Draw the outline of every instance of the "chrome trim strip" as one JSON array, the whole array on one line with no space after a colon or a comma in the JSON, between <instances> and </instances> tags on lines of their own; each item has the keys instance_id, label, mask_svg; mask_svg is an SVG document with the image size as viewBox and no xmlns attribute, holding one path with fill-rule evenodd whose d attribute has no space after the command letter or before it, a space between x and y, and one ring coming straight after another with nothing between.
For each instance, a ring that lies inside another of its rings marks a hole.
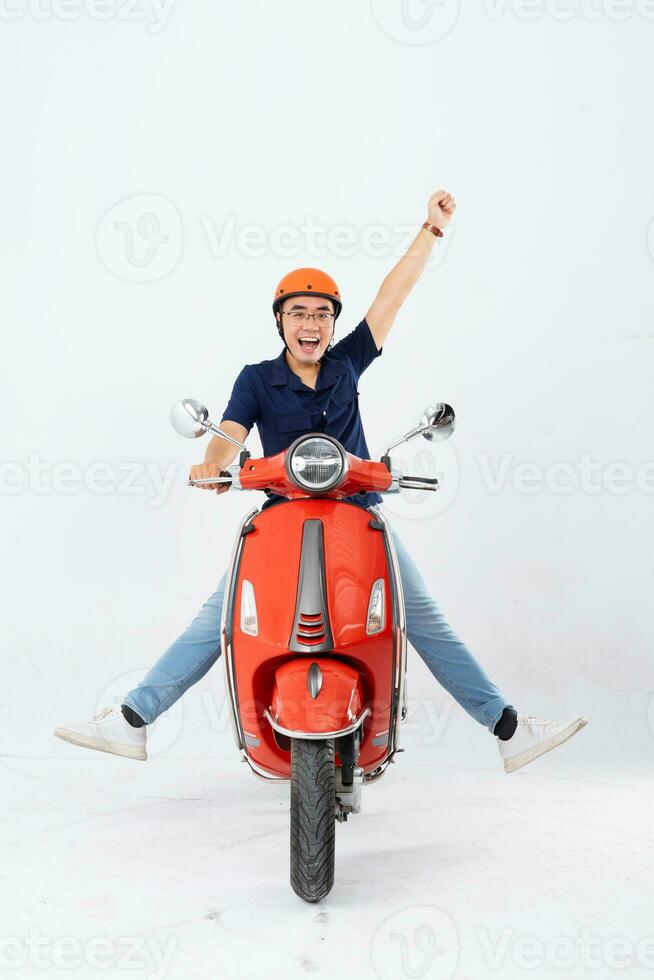
<instances>
[{"instance_id":1,"label":"chrome trim strip","mask_svg":"<svg viewBox=\"0 0 654 980\"><path fill-rule=\"evenodd\" d=\"M226 584L221 619L221 646L224 663L225 681L233 733L237 747L246 760L250 762L245 746L245 741L238 714L232 655L231 635L228 640L227 625L228 613L231 613L233 604L233 593L235 586L235 572L238 566L245 538L242 534L242 530L255 514L259 513L259 508L254 508L245 517L240 524L235 542L232 551Z\"/></svg>"},{"instance_id":2,"label":"chrome trim strip","mask_svg":"<svg viewBox=\"0 0 654 980\"><path fill-rule=\"evenodd\" d=\"M322 672L318 663L313 662L310 667L307 674L307 688L312 698L316 699L318 696L322 687L323 681L323 677Z\"/></svg>"},{"instance_id":3,"label":"chrome trim strip","mask_svg":"<svg viewBox=\"0 0 654 980\"><path fill-rule=\"evenodd\" d=\"M242 760L243 761L247 762L254 775L265 781L289 781L291 777L277 774L271 773L259 766L248 756L244 756Z\"/></svg>"},{"instance_id":4,"label":"chrome trim strip","mask_svg":"<svg viewBox=\"0 0 654 980\"><path fill-rule=\"evenodd\" d=\"M232 490L243 490L240 478L241 467L240 464L234 464L227 467L227 471L232 475Z\"/></svg>"},{"instance_id":5,"label":"chrome trim strip","mask_svg":"<svg viewBox=\"0 0 654 980\"><path fill-rule=\"evenodd\" d=\"M391 567L394 632L395 660L395 685L396 701L393 706L394 716L391 720L391 736L389 740L389 758L397 751L400 741L399 737L405 699L407 655L406 644L406 621L403 591L400 570L389 521L375 505L368 508L382 523L384 536Z\"/></svg>"},{"instance_id":6,"label":"chrome trim strip","mask_svg":"<svg viewBox=\"0 0 654 980\"><path fill-rule=\"evenodd\" d=\"M279 733L292 738L300 738L312 740L317 740L343 736L351 733L356 730L371 712L370 708L366 707L352 724L345 728L337 730L319 733L307 732L286 729L277 723L273 718L268 709L265 709L264 715L272 727Z\"/></svg>"},{"instance_id":7,"label":"chrome trim strip","mask_svg":"<svg viewBox=\"0 0 654 980\"><path fill-rule=\"evenodd\" d=\"M374 782L381 778L387 770L390 764L395 761L393 757L395 753L393 752L381 763L379 767L368 774L364 774L364 783L366 784Z\"/></svg>"}]
</instances>

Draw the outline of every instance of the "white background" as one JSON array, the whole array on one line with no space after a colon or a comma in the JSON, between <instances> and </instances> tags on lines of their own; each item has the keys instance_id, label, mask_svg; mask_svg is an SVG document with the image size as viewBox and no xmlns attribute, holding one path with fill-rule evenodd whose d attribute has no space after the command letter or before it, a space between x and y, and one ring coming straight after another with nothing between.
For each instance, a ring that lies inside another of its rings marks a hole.
<instances>
[{"instance_id":1,"label":"white background","mask_svg":"<svg viewBox=\"0 0 654 980\"><path fill-rule=\"evenodd\" d=\"M384 975L373 939L386 918L407 907L441 907L459 929L459 972L424 976L528 975L513 959L493 974L473 930L485 923L535 937L578 936L589 921L603 938L649 936L642 912L637 843L646 839L654 724L651 610L654 477L652 446L654 214L652 117L654 10L644 1L443 4L396 0L211 4L190 0L141 5L0 0L2 87L2 287L3 740L12 820L4 841L22 869L7 885L18 938L32 925L52 936L153 935L160 927L179 942L169 976L214 976L229 955L228 977L261 975L258 963L237 937L267 920L276 936L267 966L273 975L347 975L339 957L350 954L360 976ZM87 716L138 680L213 591L227 560L238 518L255 503L242 493L219 498L185 487L188 466L202 460L205 445L182 442L168 424L169 407L180 396L199 397L219 419L239 368L280 351L269 305L275 283L290 267L318 264L337 278L345 300L339 336L361 319L408 233L423 222L429 194L443 185L459 199L456 218L359 389L373 459L435 399L452 403L459 421L453 441L425 458L426 442L399 451L408 468L443 474L442 497L386 504L448 618L519 709L558 718L583 712L591 721L581 737L509 781L500 770L493 739L450 701L412 651L409 684L414 713L402 761L364 801L364 813L339 830L337 885L326 903L343 931L309 938L301 930L321 911L300 906L286 883L286 790L263 786L239 766L223 710L222 671L215 668L159 725L149 766L85 754L52 739L55 724ZM231 897L245 914L220 942L183 928ZM250 819L263 840L231 853L230 877L214 849ZM400 840L438 822L437 845L398 854ZM616 855L605 892L587 882L607 853ZM584 884L561 905L551 905L563 877ZM534 463L543 479L528 493L519 467ZM110 467L106 493L90 477L95 463ZM193 802L140 811L156 795ZM485 864L473 843L483 838L493 859ZM55 852L61 856L44 883L40 872ZM561 867L543 859L542 848L558 850ZM593 462L591 479L576 468L584 455ZM237 854L261 857L245 873ZM280 870L271 889L270 847ZM545 964L538 976L561 975L561 968ZM71 464L67 487L56 464ZM246 916L257 893L257 923ZM626 975L650 975L641 962Z\"/></svg>"}]
</instances>

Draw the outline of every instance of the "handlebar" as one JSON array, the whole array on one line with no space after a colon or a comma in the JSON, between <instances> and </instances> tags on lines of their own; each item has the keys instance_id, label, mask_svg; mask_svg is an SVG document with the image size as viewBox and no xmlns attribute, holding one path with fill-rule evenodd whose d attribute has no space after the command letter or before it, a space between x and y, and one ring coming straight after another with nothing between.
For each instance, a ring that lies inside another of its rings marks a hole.
<instances>
[{"instance_id":1,"label":"handlebar","mask_svg":"<svg viewBox=\"0 0 654 980\"><path fill-rule=\"evenodd\" d=\"M398 484L400 487L412 489L422 489L435 491L439 489L439 481L435 478L428 478L413 476L403 476L398 479Z\"/></svg>"},{"instance_id":2,"label":"handlebar","mask_svg":"<svg viewBox=\"0 0 654 980\"><path fill-rule=\"evenodd\" d=\"M218 484L233 484L233 475L226 470L221 470L222 475L217 477L205 477L195 480L187 479L186 484L188 486L198 486Z\"/></svg>"},{"instance_id":3,"label":"handlebar","mask_svg":"<svg viewBox=\"0 0 654 980\"><path fill-rule=\"evenodd\" d=\"M419 490L437 491L439 487L438 479L418 476L404 475L397 471L392 471L394 491L390 488L386 491L378 492L396 492L401 488ZM201 477L195 480L187 479L186 485L198 487L221 484L232 486L242 490L238 476L223 469L220 476Z\"/></svg>"}]
</instances>

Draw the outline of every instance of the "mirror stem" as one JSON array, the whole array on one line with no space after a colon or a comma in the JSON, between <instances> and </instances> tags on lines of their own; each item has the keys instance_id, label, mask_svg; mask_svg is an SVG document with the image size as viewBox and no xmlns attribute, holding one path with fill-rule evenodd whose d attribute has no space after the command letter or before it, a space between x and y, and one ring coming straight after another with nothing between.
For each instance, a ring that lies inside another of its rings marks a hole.
<instances>
[{"instance_id":1,"label":"mirror stem","mask_svg":"<svg viewBox=\"0 0 654 980\"><path fill-rule=\"evenodd\" d=\"M408 441L415 436L419 434L423 431L423 427L417 426L411 430L407 433L401 438L387 448L384 455L388 456L391 450L404 443Z\"/></svg>"},{"instance_id":2,"label":"mirror stem","mask_svg":"<svg viewBox=\"0 0 654 980\"><path fill-rule=\"evenodd\" d=\"M245 445L221 430L218 426L211 422L202 422L200 423L205 430L210 431L214 434L226 440L241 449L242 451L246 449Z\"/></svg>"}]
</instances>

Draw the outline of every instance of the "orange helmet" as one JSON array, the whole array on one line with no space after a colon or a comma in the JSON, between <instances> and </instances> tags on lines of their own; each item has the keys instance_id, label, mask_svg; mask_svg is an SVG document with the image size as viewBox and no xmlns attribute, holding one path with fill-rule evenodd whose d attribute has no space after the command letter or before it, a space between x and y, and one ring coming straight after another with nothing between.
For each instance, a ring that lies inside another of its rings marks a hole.
<instances>
[{"instance_id":1,"label":"orange helmet","mask_svg":"<svg viewBox=\"0 0 654 980\"><path fill-rule=\"evenodd\" d=\"M281 279L275 291L273 303L273 312L276 314L282 302L289 297L300 295L312 294L332 300L335 310L335 319L339 317L342 307L339 289L333 278L323 271L313 268L300 268L290 272Z\"/></svg>"}]
</instances>

